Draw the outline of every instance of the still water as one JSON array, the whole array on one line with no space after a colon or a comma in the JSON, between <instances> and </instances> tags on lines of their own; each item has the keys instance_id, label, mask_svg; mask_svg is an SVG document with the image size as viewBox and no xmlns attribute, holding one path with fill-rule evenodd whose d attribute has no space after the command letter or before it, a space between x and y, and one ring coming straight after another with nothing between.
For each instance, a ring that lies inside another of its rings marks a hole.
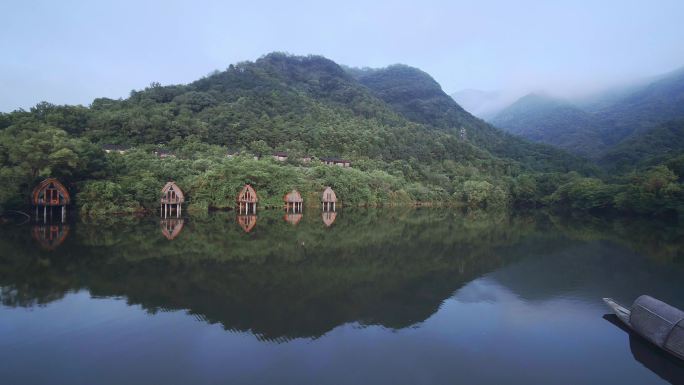
<instances>
[{"instance_id":1,"label":"still water","mask_svg":"<svg viewBox=\"0 0 684 385\"><path fill-rule=\"evenodd\" d=\"M644 292L684 309L684 228L656 221L583 218L561 218L542 213L465 213L421 208L417 210L346 210L333 215L307 211L300 217L267 210L256 217L236 218L234 212L180 219L120 219L102 222L78 221L63 225L4 225L0 227L0 380L4 384L592 384L684 384L684 365L612 323L600 298L609 296L628 304Z\"/></svg>"}]
</instances>

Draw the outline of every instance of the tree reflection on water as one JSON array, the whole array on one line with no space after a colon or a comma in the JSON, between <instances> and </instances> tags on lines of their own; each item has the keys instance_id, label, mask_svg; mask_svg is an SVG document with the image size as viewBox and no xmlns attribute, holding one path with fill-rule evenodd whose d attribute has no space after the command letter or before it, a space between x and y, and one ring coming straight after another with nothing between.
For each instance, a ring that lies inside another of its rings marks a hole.
<instances>
[{"instance_id":1,"label":"tree reflection on water","mask_svg":"<svg viewBox=\"0 0 684 385\"><path fill-rule=\"evenodd\" d=\"M682 231L676 226L659 223L592 222L556 218L540 213L519 214L478 212L472 213L430 209L347 210L336 214L334 227L321 226L321 216L305 214L294 227L282 219L282 212L264 210L255 228L256 216L238 216L236 227L229 212L158 224L158 220L125 218L119 221L75 223L70 237L58 248L45 249L43 241L33 242L28 234L51 235L51 231L26 231L26 227L5 227L0 238L0 275L1 297L3 305L28 307L53 302L73 290L87 289L92 295L125 297L130 304L139 304L150 313L168 310L184 310L209 323L218 323L228 330L248 331L265 340L284 341L294 338L317 338L339 325L351 322L400 329L419 324L437 311L442 303L463 285L487 273L522 295L538 296L551 295L543 280L558 265L569 278L573 269L583 276L594 255L577 258L559 257L564 263L544 264L573 243L611 242L636 252L647 252L657 243L659 253L646 254L665 270L681 261ZM556 285L562 285L562 279L554 278ZM627 267L613 269L617 274ZM164 237L158 236L160 224Z\"/></svg>"}]
</instances>

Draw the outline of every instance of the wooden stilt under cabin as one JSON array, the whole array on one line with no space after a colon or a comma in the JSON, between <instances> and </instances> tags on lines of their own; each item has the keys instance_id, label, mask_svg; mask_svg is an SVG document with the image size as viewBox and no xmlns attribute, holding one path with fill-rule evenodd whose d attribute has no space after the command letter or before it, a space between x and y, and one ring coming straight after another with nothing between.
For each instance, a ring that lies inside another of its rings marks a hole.
<instances>
[{"instance_id":1,"label":"wooden stilt under cabin","mask_svg":"<svg viewBox=\"0 0 684 385\"><path fill-rule=\"evenodd\" d=\"M337 198L335 193L331 187L326 187L323 192L321 200L322 204L323 211L335 211L336 209Z\"/></svg>"},{"instance_id":2,"label":"wooden stilt under cabin","mask_svg":"<svg viewBox=\"0 0 684 385\"><path fill-rule=\"evenodd\" d=\"M66 206L70 204L70 196L64 185L54 178L47 178L35 187L32 194L32 203L36 209L36 221L39 221L40 209L42 206L43 216L43 223L48 223L48 213L51 220L52 218L54 209L58 208L62 223L64 223L66 219Z\"/></svg>"},{"instance_id":3,"label":"wooden stilt under cabin","mask_svg":"<svg viewBox=\"0 0 684 385\"><path fill-rule=\"evenodd\" d=\"M247 183L241 190L238 194L237 198L238 210L238 214L256 214L256 211L258 199L256 192L252 186Z\"/></svg>"},{"instance_id":4,"label":"wooden stilt under cabin","mask_svg":"<svg viewBox=\"0 0 684 385\"><path fill-rule=\"evenodd\" d=\"M170 181L162 188L160 201L161 205L160 210L160 216L164 218L175 216L176 218L180 218L182 214L182 205L184 202L184 195L182 191L174 182Z\"/></svg>"}]
</instances>

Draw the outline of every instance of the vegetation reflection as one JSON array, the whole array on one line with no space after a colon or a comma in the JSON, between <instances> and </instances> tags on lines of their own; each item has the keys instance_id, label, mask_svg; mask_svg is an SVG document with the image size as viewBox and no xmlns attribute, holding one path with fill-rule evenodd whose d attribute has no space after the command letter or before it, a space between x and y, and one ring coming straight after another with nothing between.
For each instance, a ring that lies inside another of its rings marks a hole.
<instances>
[{"instance_id":1,"label":"vegetation reflection","mask_svg":"<svg viewBox=\"0 0 684 385\"><path fill-rule=\"evenodd\" d=\"M190 218L145 219L123 218L116 220L80 223L60 226L57 230L42 227L4 226L0 241L0 297L4 305L29 307L49 303L72 291L86 289L95 297L125 297L130 304L138 304L151 313L170 310L184 310L207 322L222 324L227 330L248 331L263 339L278 341L301 337L315 338L340 325L352 322L398 329L418 324L436 312L443 301L469 281L514 262L561 250L573 240L606 239L646 253L660 263L682 262L682 229L664 224L563 219L536 212L512 215L502 212L462 212L429 209L358 210L348 209L333 215L334 227L328 227L325 214L303 214L296 227L283 220L281 211L265 210L259 214L259 225L255 226L256 216L237 216L233 213L222 213Z\"/></svg>"}]
</instances>

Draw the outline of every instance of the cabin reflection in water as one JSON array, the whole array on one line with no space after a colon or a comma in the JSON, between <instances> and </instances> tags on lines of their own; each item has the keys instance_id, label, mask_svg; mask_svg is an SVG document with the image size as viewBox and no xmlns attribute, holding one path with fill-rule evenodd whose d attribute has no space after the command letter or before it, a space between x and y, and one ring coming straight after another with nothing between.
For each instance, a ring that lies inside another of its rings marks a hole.
<instances>
[{"instance_id":1,"label":"cabin reflection in water","mask_svg":"<svg viewBox=\"0 0 684 385\"><path fill-rule=\"evenodd\" d=\"M48 224L50 225L41 224L39 225L34 225L32 229L32 236L43 249L48 250L53 250L60 246L65 240L68 237L70 229L69 225L65 224Z\"/></svg>"},{"instance_id":2,"label":"cabin reflection in water","mask_svg":"<svg viewBox=\"0 0 684 385\"><path fill-rule=\"evenodd\" d=\"M164 218L160 220L160 225L162 230L162 234L169 240L173 240L179 235L183 228L185 220L182 218Z\"/></svg>"},{"instance_id":3,"label":"cabin reflection in water","mask_svg":"<svg viewBox=\"0 0 684 385\"><path fill-rule=\"evenodd\" d=\"M337 212L333 211L325 211L323 212L322 213L322 217L324 224L328 227L330 227L334 222L336 218L337 214Z\"/></svg>"},{"instance_id":4,"label":"cabin reflection in water","mask_svg":"<svg viewBox=\"0 0 684 385\"><path fill-rule=\"evenodd\" d=\"M300 212L296 213L291 212L287 212L283 217L285 221L293 225L297 225L302 219L304 215Z\"/></svg>"},{"instance_id":5,"label":"cabin reflection in water","mask_svg":"<svg viewBox=\"0 0 684 385\"><path fill-rule=\"evenodd\" d=\"M248 233L255 227L257 219L257 215L246 214L248 215L237 215L237 221L244 231Z\"/></svg>"}]
</instances>

